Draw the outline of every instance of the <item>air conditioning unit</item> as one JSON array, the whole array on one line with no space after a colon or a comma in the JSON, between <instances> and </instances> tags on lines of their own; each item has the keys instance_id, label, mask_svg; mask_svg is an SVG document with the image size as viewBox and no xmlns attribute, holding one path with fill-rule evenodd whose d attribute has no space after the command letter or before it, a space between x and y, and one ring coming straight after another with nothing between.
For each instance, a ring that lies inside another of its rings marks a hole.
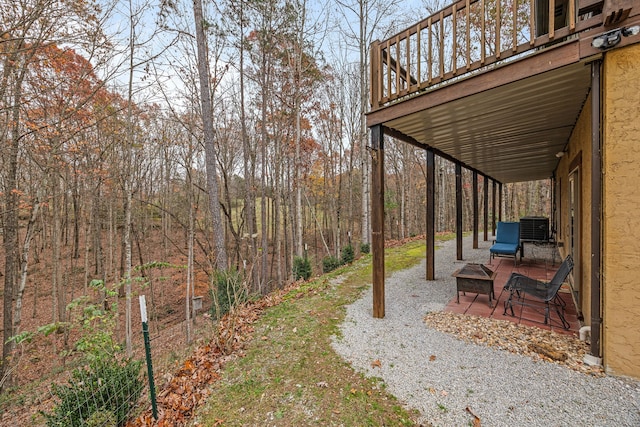
<instances>
[{"instance_id":1,"label":"air conditioning unit","mask_svg":"<svg viewBox=\"0 0 640 427\"><path fill-rule=\"evenodd\" d=\"M536 0L535 5L535 30L536 38L549 33L549 0ZM568 14L569 0L556 0L554 4L554 30L568 26Z\"/></svg>"},{"instance_id":2,"label":"air conditioning unit","mask_svg":"<svg viewBox=\"0 0 640 427\"><path fill-rule=\"evenodd\" d=\"M520 218L520 241L549 241L549 218L543 217L536 217L532 216L530 217L524 217Z\"/></svg>"}]
</instances>

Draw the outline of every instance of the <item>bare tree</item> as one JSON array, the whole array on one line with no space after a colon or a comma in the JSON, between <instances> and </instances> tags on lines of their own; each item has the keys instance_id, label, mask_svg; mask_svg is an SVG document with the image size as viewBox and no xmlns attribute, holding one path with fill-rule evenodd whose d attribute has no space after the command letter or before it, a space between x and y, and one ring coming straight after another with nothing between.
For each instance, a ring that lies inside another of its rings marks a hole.
<instances>
[{"instance_id":1,"label":"bare tree","mask_svg":"<svg viewBox=\"0 0 640 427\"><path fill-rule=\"evenodd\" d=\"M33 2L16 1L12 2L2 0L0 4L0 64L2 71L0 78L0 138L4 206L2 210L3 238L5 257L3 320L4 331L3 346L2 377L5 378L9 371L8 361L14 345L13 341L9 339L14 333L14 299L20 294L17 283L21 269L19 234L19 208L21 189L18 181L19 171L18 159L20 151L24 149L21 145L24 139L38 131L37 127L23 128L22 111L25 105L24 92L29 71L36 61L41 50L50 45L63 42L76 43L81 39L88 47L95 38L92 34L98 33L97 13L88 4L78 5L70 11L66 1L40 0ZM0 387L7 383L0 379Z\"/></svg>"},{"instance_id":2,"label":"bare tree","mask_svg":"<svg viewBox=\"0 0 640 427\"><path fill-rule=\"evenodd\" d=\"M366 150L368 143L368 134L365 115L368 111L369 81L369 52L371 43L377 35L382 35L385 30L388 32L404 20L398 19L397 11L401 9L399 0L336 0L341 14L344 19L340 19L340 27L345 37L358 52L359 82L360 95L359 104L360 134L358 140L353 142L359 147L362 185L361 235L363 243L369 243L371 238L369 222L370 212L370 160Z\"/></svg>"},{"instance_id":3,"label":"bare tree","mask_svg":"<svg viewBox=\"0 0 640 427\"><path fill-rule=\"evenodd\" d=\"M248 24L245 0L229 2L228 14L231 31L235 36L235 47L238 55L239 95L239 104L237 108L239 112L240 136L242 141L244 190L244 221L246 229L243 238L246 243L245 259L243 259L244 267L252 270L257 254L257 250L255 238L256 223L255 194L255 153L250 140L247 122L249 120L246 109L246 88L245 63L246 53L245 41Z\"/></svg>"},{"instance_id":4,"label":"bare tree","mask_svg":"<svg viewBox=\"0 0 640 427\"><path fill-rule=\"evenodd\" d=\"M207 187L209 195L209 208L212 219L213 235L216 252L216 265L219 271L225 271L229 268L225 243L225 236L220 209L218 180L216 164L215 131L213 124L213 109L207 46L207 36L205 30L206 23L203 12L202 0L194 0L193 7L195 26L195 33L197 45L198 71L200 87L201 112L202 116L207 178Z\"/></svg>"}]
</instances>

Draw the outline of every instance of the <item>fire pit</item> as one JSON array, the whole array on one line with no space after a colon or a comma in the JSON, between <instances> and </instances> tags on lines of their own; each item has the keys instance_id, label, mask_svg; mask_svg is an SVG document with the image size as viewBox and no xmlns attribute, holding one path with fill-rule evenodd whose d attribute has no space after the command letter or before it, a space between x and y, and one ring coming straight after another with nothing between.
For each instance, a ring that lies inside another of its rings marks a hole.
<instances>
[{"instance_id":1,"label":"fire pit","mask_svg":"<svg viewBox=\"0 0 640 427\"><path fill-rule=\"evenodd\" d=\"M459 298L460 292L471 292L481 294L487 294L489 297L489 306L493 308L492 299L495 299L494 287L493 284L497 273L482 264L466 264L464 267L454 272L452 276L456 277L457 291L457 301L459 304Z\"/></svg>"}]
</instances>

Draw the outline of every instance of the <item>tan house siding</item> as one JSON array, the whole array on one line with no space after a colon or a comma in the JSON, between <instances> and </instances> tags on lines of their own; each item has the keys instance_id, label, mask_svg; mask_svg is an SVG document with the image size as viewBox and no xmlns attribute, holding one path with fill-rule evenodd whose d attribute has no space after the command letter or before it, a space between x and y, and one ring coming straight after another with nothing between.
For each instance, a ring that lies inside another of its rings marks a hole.
<instances>
[{"instance_id":1,"label":"tan house siding","mask_svg":"<svg viewBox=\"0 0 640 427\"><path fill-rule=\"evenodd\" d=\"M640 370L640 328L630 326L636 324L640 317L640 213L640 175L640 66L640 44L605 53L603 73L603 132L602 143L603 178L602 287L603 321L602 340L604 363L608 373L638 377ZM570 245L569 176L577 167L579 171L580 189L579 200L581 213L579 261L574 272L574 284L578 292L578 305L583 315L585 325L591 324L591 282L590 278L591 236L591 94L587 100L570 138L566 153L559 163L556 175L560 184L558 206L558 240L562 245L563 257L568 253Z\"/></svg>"},{"instance_id":2,"label":"tan house siding","mask_svg":"<svg viewBox=\"0 0 640 427\"><path fill-rule=\"evenodd\" d=\"M561 186L559 190L560 197L559 220L558 240L562 245L561 251L564 258L570 251L570 235L571 231L569 189L569 176L574 170L578 171L581 189L578 195L581 215L579 236L580 244L577 248L576 263L572 277L574 288L578 293L577 304L584 317L585 324L590 324L590 315L591 311L590 302L590 254L589 250L591 239L590 231L591 223L589 214L591 207L591 117L591 94L587 99L569 141L567 152L560 162L557 172Z\"/></svg>"},{"instance_id":3,"label":"tan house siding","mask_svg":"<svg viewBox=\"0 0 640 427\"><path fill-rule=\"evenodd\" d=\"M606 53L604 58L603 81L603 241L603 327L604 363L608 372L619 375L638 376L640 371L640 293L640 87L640 43Z\"/></svg>"}]
</instances>

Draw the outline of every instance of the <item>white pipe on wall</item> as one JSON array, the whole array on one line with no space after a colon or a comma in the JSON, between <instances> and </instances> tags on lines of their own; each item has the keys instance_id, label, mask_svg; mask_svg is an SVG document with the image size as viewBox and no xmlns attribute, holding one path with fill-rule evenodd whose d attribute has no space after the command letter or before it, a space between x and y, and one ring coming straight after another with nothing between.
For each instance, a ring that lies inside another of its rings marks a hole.
<instances>
[{"instance_id":1,"label":"white pipe on wall","mask_svg":"<svg viewBox=\"0 0 640 427\"><path fill-rule=\"evenodd\" d=\"M590 338L591 330L591 326L584 326L579 329L579 339L582 341L586 341L586 338L588 334Z\"/></svg>"}]
</instances>

